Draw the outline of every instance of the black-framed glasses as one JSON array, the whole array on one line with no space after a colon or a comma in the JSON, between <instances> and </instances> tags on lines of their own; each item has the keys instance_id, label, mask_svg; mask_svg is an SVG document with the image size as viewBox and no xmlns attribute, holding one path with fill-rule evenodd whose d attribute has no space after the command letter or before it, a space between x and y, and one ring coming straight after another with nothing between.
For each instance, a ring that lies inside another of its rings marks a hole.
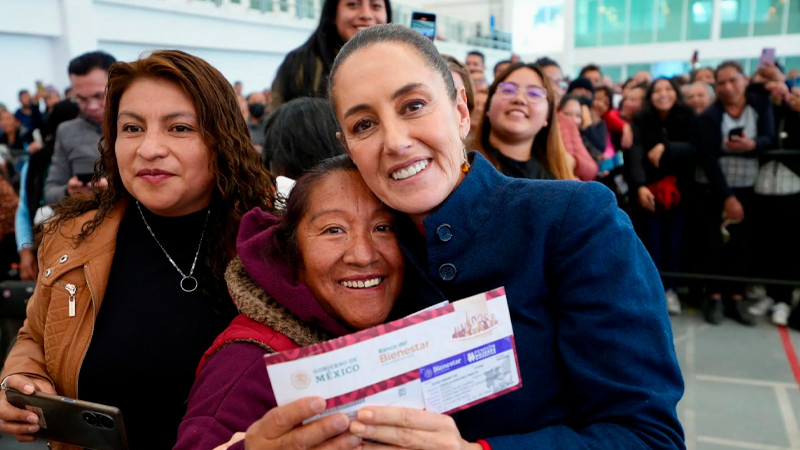
<instances>
[{"instance_id":1,"label":"black-framed glasses","mask_svg":"<svg viewBox=\"0 0 800 450\"><path fill-rule=\"evenodd\" d=\"M509 83L499 83L497 91L504 99L511 99L519 95L520 89L516 84L508 82ZM539 87L528 87L523 89L528 99L534 101L540 101L546 99L547 91L546 89Z\"/></svg>"}]
</instances>

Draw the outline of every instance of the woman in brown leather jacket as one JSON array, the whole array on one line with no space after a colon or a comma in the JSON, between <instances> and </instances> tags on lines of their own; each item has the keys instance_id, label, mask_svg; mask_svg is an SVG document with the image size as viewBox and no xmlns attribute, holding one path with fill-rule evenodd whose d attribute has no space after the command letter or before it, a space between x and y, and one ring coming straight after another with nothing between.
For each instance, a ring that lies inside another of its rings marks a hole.
<instances>
[{"instance_id":1,"label":"woman in brown leather jacket","mask_svg":"<svg viewBox=\"0 0 800 450\"><path fill-rule=\"evenodd\" d=\"M31 394L35 390L116 406L123 410L130 448L172 448L199 357L236 314L225 287L224 269L235 253L235 236L243 213L255 207L271 208L273 190L258 153L252 147L247 125L239 113L235 93L225 78L205 61L180 51L159 51L132 63L116 63L109 71L101 149L94 176L108 179L108 187L94 191L92 196L68 199L56 207L56 218L46 226L39 253L40 274L27 310L28 317L2 371L3 386ZM25 442L39 429L37 415L11 406L0 392L0 429Z\"/></svg>"}]
</instances>

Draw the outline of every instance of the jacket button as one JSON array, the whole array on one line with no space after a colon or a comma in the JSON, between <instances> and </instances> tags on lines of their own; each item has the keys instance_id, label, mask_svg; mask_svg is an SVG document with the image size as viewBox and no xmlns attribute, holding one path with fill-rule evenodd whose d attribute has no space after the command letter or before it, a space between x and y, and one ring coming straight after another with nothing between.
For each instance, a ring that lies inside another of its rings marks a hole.
<instances>
[{"instance_id":1,"label":"jacket button","mask_svg":"<svg viewBox=\"0 0 800 450\"><path fill-rule=\"evenodd\" d=\"M450 241L453 235L451 228L448 224L443 224L438 227L436 231L438 237L441 241L445 242Z\"/></svg>"},{"instance_id":2,"label":"jacket button","mask_svg":"<svg viewBox=\"0 0 800 450\"><path fill-rule=\"evenodd\" d=\"M48 268L45 272L45 276L46 278L50 276L52 272L52 270Z\"/></svg>"},{"instance_id":3,"label":"jacket button","mask_svg":"<svg viewBox=\"0 0 800 450\"><path fill-rule=\"evenodd\" d=\"M445 281L449 281L454 279L456 275L457 271L456 267L450 263L445 263L440 266L439 271L441 278Z\"/></svg>"},{"instance_id":4,"label":"jacket button","mask_svg":"<svg viewBox=\"0 0 800 450\"><path fill-rule=\"evenodd\" d=\"M68 256L69 255L65 254L60 257L59 262L62 264L66 262L67 262L68 258Z\"/></svg>"}]
</instances>

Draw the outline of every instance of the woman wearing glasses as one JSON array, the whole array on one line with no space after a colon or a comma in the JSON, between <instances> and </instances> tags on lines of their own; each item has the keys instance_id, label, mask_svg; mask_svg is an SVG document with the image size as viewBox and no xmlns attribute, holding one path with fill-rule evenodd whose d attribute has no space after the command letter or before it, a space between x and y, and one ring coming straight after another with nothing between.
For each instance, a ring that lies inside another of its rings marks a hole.
<instances>
[{"instance_id":1,"label":"woman wearing glasses","mask_svg":"<svg viewBox=\"0 0 800 450\"><path fill-rule=\"evenodd\" d=\"M566 151L559 132L554 96L548 79L537 65L516 63L503 73L490 87L486 108L479 129L477 142L478 150L499 170L506 175L519 178L548 179L573 179L575 160Z\"/></svg>"}]
</instances>

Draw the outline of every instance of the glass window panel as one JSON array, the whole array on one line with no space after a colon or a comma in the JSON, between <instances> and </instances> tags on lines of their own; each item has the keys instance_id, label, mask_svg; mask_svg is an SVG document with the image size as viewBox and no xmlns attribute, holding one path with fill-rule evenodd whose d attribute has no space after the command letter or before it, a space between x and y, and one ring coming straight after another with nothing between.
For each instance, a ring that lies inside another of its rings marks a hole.
<instances>
[{"instance_id":1,"label":"glass window panel","mask_svg":"<svg viewBox=\"0 0 800 450\"><path fill-rule=\"evenodd\" d=\"M788 1L774 0L756 0L756 6L754 18L754 35L775 35L781 33L784 12Z\"/></svg>"},{"instance_id":2,"label":"glass window panel","mask_svg":"<svg viewBox=\"0 0 800 450\"><path fill-rule=\"evenodd\" d=\"M627 67L627 77L630 78L635 74L640 71L644 70L652 73L652 68L651 64L628 64Z\"/></svg>"},{"instance_id":3,"label":"glass window panel","mask_svg":"<svg viewBox=\"0 0 800 450\"><path fill-rule=\"evenodd\" d=\"M683 22L683 0L658 0L658 15L657 42L673 42L682 40Z\"/></svg>"},{"instance_id":4,"label":"glass window panel","mask_svg":"<svg viewBox=\"0 0 800 450\"><path fill-rule=\"evenodd\" d=\"M627 27L626 18L626 0L603 0L602 4L599 8L601 23L601 29L600 44L604 46L617 45L625 44L625 32Z\"/></svg>"},{"instance_id":5,"label":"glass window panel","mask_svg":"<svg viewBox=\"0 0 800 450\"><path fill-rule=\"evenodd\" d=\"M760 58L751 58L747 60L747 64L745 66L744 64L745 73L751 76L754 75L755 71L756 71L759 65Z\"/></svg>"},{"instance_id":6,"label":"glass window panel","mask_svg":"<svg viewBox=\"0 0 800 450\"><path fill-rule=\"evenodd\" d=\"M598 16L599 0L576 0L575 5L575 47L590 47L598 45Z\"/></svg>"},{"instance_id":7,"label":"glass window panel","mask_svg":"<svg viewBox=\"0 0 800 450\"><path fill-rule=\"evenodd\" d=\"M751 3L757 0L721 0L721 18L722 22L721 33L721 38L740 37L748 36L749 26L751 18Z\"/></svg>"},{"instance_id":8,"label":"glass window panel","mask_svg":"<svg viewBox=\"0 0 800 450\"><path fill-rule=\"evenodd\" d=\"M638 0L630 2L630 38L629 43L634 44L653 42L654 16L655 0Z\"/></svg>"},{"instance_id":9,"label":"glass window panel","mask_svg":"<svg viewBox=\"0 0 800 450\"><path fill-rule=\"evenodd\" d=\"M789 1L789 18L788 33L800 33L800 2L796 1Z\"/></svg>"},{"instance_id":10,"label":"glass window panel","mask_svg":"<svg viewBox=\"0 0 800 450\"><path fill-rule=\"evenodd\" d=\"M787 74L793 69L800 70L800 56L790 56L792 57L787 57L785 62L785 66L784 66Z\"/></svg>"},{"instance_id":11,"label":"glass window panel","mask_svg":"<svg viewBox=\"0 0 800 450\"><path fill-rule=\"evenodd\" d=\"M602 70L604 75L609 76L613 82L617 82L621 81L622 75L622 66L602 66Z\"/></svg>"},{"instance_id":12,"label":"glass window panel","mask_svg":"<svg viewBox=\"0 0 800 450\"><path fill-rule=\"evenodd\" d=\"M687 15L688 20L686 40L695 40L710 39L711 35L711 25L713 13L713 2L710 0L691 0L689 3L689 11Z\"/></svg>"}]
</instances>

